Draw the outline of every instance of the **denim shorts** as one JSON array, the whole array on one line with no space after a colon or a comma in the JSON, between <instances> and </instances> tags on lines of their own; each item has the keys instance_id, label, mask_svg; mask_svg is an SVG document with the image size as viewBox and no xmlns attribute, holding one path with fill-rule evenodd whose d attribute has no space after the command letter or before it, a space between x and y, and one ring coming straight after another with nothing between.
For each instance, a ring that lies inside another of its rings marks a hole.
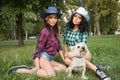
<instances>
[{"instance_id":1,"label":"denim shorts","mask_svg":"<svg viewBox=\"0 0 120 80\"><path fill-rule=\"evenodd\" d=\"M40 56L43 57L47 58L46 59L50 61L53 60L53 56L48 54L47 52L41 52Z\"/></svg>"}]
</instances>

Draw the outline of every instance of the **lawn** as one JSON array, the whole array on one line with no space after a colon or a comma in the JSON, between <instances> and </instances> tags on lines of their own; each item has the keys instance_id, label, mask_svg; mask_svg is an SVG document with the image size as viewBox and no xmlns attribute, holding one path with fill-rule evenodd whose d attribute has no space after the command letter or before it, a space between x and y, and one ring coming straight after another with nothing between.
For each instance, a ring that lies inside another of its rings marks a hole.
<instances>
[{"instance_id":1,"label":"lawn","mask_svg":"<svg viewBox=\"0 0 120 80\"><path fill-rule=\"evenodd\" d=\"M10 67L20 65L28 65L26 66L31 67L33 66L33 62L32 57L35 49L36 41L37 41L36 39L34 40L23 41L25 42L25 46L23 47L18 47L17 45L18 41L0 41L0 80L82 80L81 78L81 74L74 74L74 77L70 78L68 78L66 73L58 73L56 77L52 78L39 78L35 75L31 75L23 74L14 73L10 75L7 74L7 71ZM105 35L103 36L90 36L88 40L88 47L92 55L92 63L96 64L100 64L109 66L111 68L107 69L103 69L111 78L111 80L120 80L120 69L119 65L120 61L120 35ZM92 71L88 69L87 68L86 75L89 79L90 80L100 80L93 71ZM59 55L56 55L55 60L59 61L59 62L63 63ZM62 44L62 38L60 38Z\"/></svg>"}]
</instances>

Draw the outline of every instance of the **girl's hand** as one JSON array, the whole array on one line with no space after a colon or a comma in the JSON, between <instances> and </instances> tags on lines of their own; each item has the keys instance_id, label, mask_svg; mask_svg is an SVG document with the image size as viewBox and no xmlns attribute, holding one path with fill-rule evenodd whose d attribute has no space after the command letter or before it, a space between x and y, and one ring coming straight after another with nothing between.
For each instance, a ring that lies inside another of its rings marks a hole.
<instances>
[{"instance_id":1,"label":"girl's hand","mask_svg":"<svg viewBox=\"0 0 120 80\"><path fill-rule=\"evenodd\" d=\"M73 53L69 52L65 53L65 58L67 58L72 59L74 57Z\"/></svg>"},{"instance_id":2,"label":"girl's hand","mask_svg":"<svg viewBox=\"0 0 120 80\"><path fill-rule=\"evenodd\" d=\"M68 53L65 53L64 56L66 59L68 55Z\"/></svg>"},{"instance_id":3,"label":"girl's hand","mask_svg":"<svg viewBox=\"0 0 120 80\"><path fill-rule=\"evenodd\" d=\"M38 69L40 69L40 60L37 56L34 60L34 66Z\"/></svg>"}]
</instances>

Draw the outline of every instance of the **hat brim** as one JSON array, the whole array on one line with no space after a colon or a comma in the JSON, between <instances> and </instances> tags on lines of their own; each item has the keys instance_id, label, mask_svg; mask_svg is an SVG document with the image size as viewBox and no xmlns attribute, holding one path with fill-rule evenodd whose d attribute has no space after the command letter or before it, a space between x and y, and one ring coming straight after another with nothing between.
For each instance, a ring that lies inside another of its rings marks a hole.
<instances>
[{"instance_id":1,"label":"hat brim","mask_svg":"<svg viewBox=\"0 0 120 80\"><path fill-rule=\"evenodd\" d=\"M41 13L40 16L43 20L47 15L52 14L56 14L59 20L60 18L62 15L63 14L55 13Z\"/></svg>"}]
</instances>

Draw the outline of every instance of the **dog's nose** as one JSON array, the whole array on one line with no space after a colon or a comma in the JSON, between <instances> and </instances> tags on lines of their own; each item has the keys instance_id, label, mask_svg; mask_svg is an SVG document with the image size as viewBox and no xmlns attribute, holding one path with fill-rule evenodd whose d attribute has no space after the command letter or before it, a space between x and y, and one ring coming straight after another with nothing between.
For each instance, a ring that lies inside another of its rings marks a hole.
<instances>
[{"instance_id":1,"label":"dog's nose","mask_svg":"<svg viewBox=\"0 0 120 80\"><path fill-rule=\"evenodd\" d=\"M83 50L86 48L82 47Z\"/></svg>"}]
</instances>

